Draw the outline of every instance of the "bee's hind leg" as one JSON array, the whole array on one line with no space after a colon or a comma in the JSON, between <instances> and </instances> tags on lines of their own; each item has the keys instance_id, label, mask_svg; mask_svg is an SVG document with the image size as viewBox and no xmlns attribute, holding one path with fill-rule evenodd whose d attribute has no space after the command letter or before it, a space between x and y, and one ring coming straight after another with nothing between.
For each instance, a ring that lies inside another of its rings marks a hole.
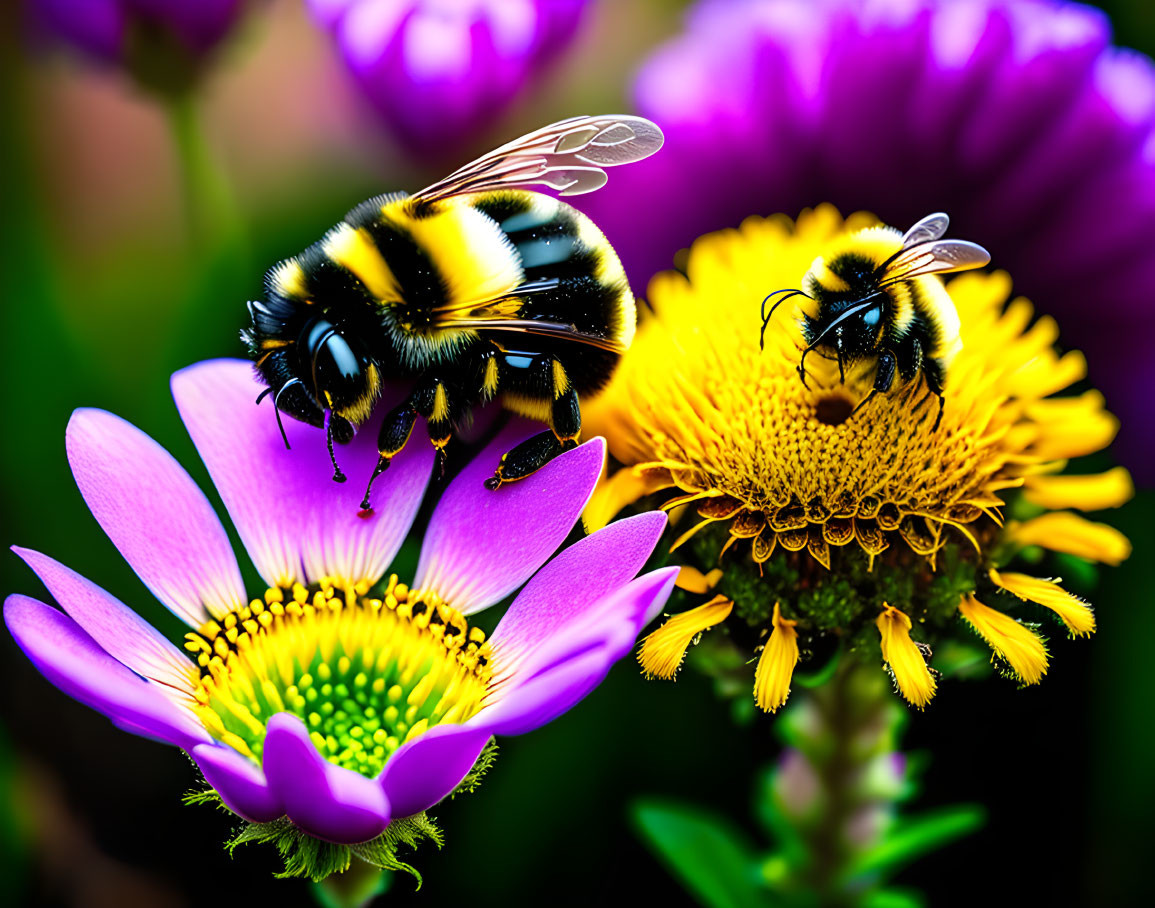
<instances>
[{"instance_id":1,"label":"bee's hind leg","mask_svg":"<svg viewBox=\"0 0 1155 908\"><path fill-rule=\"evenodd\" d=\"M555 457L576 446L581 429L581 418L579 398L562 365L554 356L541 357L534 365L535 371L540 373L543 389L548 388L551 398L551 429L526 439L504 455L493 476L485 481L485 487L494 491L505 483L522 479L534 473Z\"/></svg>"}]
</instances>

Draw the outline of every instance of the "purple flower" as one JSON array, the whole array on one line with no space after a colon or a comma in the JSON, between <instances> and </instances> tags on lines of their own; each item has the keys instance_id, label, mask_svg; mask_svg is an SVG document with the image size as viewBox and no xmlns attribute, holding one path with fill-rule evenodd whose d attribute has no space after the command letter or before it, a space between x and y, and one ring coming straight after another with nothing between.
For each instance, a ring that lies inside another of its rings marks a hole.
<instances>
[{"instance_id":1,"label":"purple flower","mask_svg":"<svg viewBox=\"0 0 1155 908\"><path fill-rule=\"evenodd\" d=\"M417 153L453 157L460 154L459 144L490 124L510 103L534 74L572 39L588 0L308 0L318 20L332 31L345 62L368 99L379 110L401 142Z\"/></svg>"},{"instance_id":2,"label":"purple flower","mask_svg":"<svg viewBox=\"0 0 1155 908\"><path fill-rule=\"evenodd\" d=\"M592 691L666 601L677 571L672 567L637 577L665 526L664 515L650 512L609 525L545 562L570 531L601 473L605 443L597 438L559 457L531 478L491 493L482 486L504 450L532 429L522 423L506 430L450 483L430 519L413 585L382 579L408 532L430 477L435 454L427 439L413 438L376 486L377 512L359 517L356 490L329 481L321 430L286 420L292 451L285 451L270 411L252 405L260 388L249 363L227 360L197 364L173 376L173 391L180 414L268 591L250 600L223 526L203 493L170 454L133 425L103 410L77 410L67 428L67 453L78 487L98 522L150 590L191 628L182 651L114 597L44 554L16 548L65 611L20 594L8 597L4 618L18 644L52 683L129 731L187 750L227 807L251 823L289 822L310 836L345 845L373 840L394 821L418 815L457 789L492 736L522 734L551 721ZM523 587L489 639L467 619ZM351 467L371 469L378 455L364 432L341 452Z\"/></svg>"},{"instance_id":3,"label":"purple flower","mask_svg":"<svg viewBox=\"0 0 1155 908\"><path fill-rule=\"evenodd\" d=\"M797 213L803 208L831 201L846 213L863 208L904 229L931 211L948 211L954 233L984 244L1022 292L1066 326L1065 344L1088 351L1092 381L1106 390L1111 408L1123 416L1122 442L1133 452L1149 451L1155 440L1155 361L1146 350L1155 322L1147 291L1155 282L1155 132L1155 73L1148 57L1113 47L1105 14L1085 5L1037 0L703 0L691 11L685 32L654 53L641 70L634 88L638 111L659 123L668 138L663 153L623 173L612 196L591 197L582 205L605 231L638 287L671 263L675 252L706 231L735 226L748 214ZM632 189L633 205L620 204ZM1145 458L1148 479L1155 460Z\"/></svg>"},{"instance_id":4,"label":"purple flower","mask_svg":"<svg viewBox=\"0 0 1155 908\"><path fill-rule=\"evenodd\" d=\"M96 61L112 65L122 64L148 78L159 76L158 68L181 70L182 75L205 58L230 32L245 11L247 0L91 0L29 0L28 11L34 32L44 39L59 41L72 46Z\"/></svg>"}]
</instances>

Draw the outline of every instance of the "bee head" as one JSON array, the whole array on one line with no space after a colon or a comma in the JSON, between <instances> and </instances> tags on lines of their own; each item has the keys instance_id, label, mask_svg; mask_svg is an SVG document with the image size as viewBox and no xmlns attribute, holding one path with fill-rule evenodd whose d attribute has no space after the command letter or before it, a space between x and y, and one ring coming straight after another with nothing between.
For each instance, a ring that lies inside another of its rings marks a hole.
<instances>
[{"instance_id":1,"label":"bee head","mask_svg":"<svg viewBox=\"0 0 1155 908\"><path fill-rule=\"evenodd\" d=\"M298 345L302 357L301 371L305 384L310 386L317 406L323 411L329 411L341 418L337 425L347 422L351 425L341 433L351 435L351 428L362 423L368 418L379 392L380 383L377 368L356 343L343 336L337 325L325 318L317 318L309 321L303 328Z\"/></svg>"}]
</instances>

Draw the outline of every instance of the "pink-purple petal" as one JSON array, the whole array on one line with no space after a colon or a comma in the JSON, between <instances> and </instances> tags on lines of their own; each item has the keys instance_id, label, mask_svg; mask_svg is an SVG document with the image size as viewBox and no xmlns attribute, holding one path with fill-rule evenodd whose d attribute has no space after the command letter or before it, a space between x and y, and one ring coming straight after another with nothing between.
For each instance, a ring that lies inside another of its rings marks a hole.
<instances>
[{"instance_id":1,"label":"pink-purple petal","mask_svg":"<svg viewBox=\"0 0 1155 908\"><path fill-rule=\"evenodd\" d=\"M601 472L605 455L605 441L599 437L563 454L532 475L492 491L484 487L484 480L493 474L503 454L527 435L524 422L504 431L452 481L436 507L426 531L414 587L432 590L465 614L475 613L501 600L528 579L564 541L587 502Z\"/></svg>"},{"instance_id":2,"label":"pink-purple petal","mask_svg":"<svg viewBox=\"0 0 1155 908\"><path fill-rule=\"evenodd\" d=\"M606 596L579 621L574 622L552 640L518 662L482 710L467 723L467 727L485 729L496 735L522 734L547 723L571 708L599 684L611 666L631 650L640 631L667 601L678 573L678 567L668 567L641 576Z\"/></svg>"},{"instance_id":3,"label":"pink-purple petal","mask_svg":"<svg viewBox=\"0 0 1155 908\"><path fill-rule=\"evenodd\" d=\"M360 516L359 506L365 485L377 461L375 425L365 426L349 444L337 446L337 456L348 482L334 483L323 431L284 415L283 421L292 450L286 450L278 428L271 398L259 406L253 402L263 389L250 364L239 360L215 360L188 367L173 376L172 389L180 414L258 571L268 584L286 586L296 581L309 583L326 576L352 581L376 581L385 572L404 539L420 505L432 469L434 452L424 432L415 431L404 449L373 485L373 514Z\"/></svg>"},{"instance_id":4,"label":"pink-purple petal","mask_svg":"<svg viewBox=\"0 0 1155 908\"><path fill-rule=\"evenodd\" d=\"M42 553L14 546L13 551L29 565L65 612L110 655L140 675L165 685L177 692L192 694L194 667L188 657L145 620L106 591L74 571Z\"/></svg>"},{"instance_id":5,"label":"pink-purple petal","mask_svg":"<svg viewBox=\"0 0 1155 908\"><path fill-rule=\"evenodd\" d=\"M204 494L170 453L139 429L116 415L97 409L75 410L66 432L66 449L74 478L92 514L126 560L157 598L192 627L200 627L210 615L219 616L244 602L244 590L238 566L223 526Z\"/></svg>"},{"instance_id":6,"label":"pink-purple petal","mask_svg":"<svg viewBox=\"0 0 1155 908\"><path fill-rule=\"evenodd\" d=\"M453 724L436 726L403 746L390 757L379 779L394 816L399 818L414 815L435 805L454 791L472 768L490 738L490 732Z\"/></svg>"},{"instance_id":7,"label":"pink-purple petal","mask_svg":"<svg viewBox=\"0 0 1155 908\"><path fill-rule=\"evenodd\" d=\"M230 747L218 744L202 744L193 748L191 755L208 783L221 797L226 806L243 818L256 823L271 822L284 814L284 808L271 791L263 772L252 760Z\"/></svg>"},{"instance_id":8,"label":"pink-purple petal","mask_svg":"<svg viewBox=\"0 0 1155 908\"><path fill-rule=\"evenodd\" d=\"M60 611L27 596L12 595L4 603L4 620L14 639L40 672L64 693L111 718L123 727L137 729L146 736L191 750L195 745L212 740L190 711L179 707L149 682L137 675L102 649L75 621Z\"/></svg>"},{"instance_id":9,"label":"pink-purple petal","mask_svg":"<svg viewBox=\"0 0 1155 908\"><path fill-rule=\"evenodd\" d=\"M651 555L667 523L666 514L654 511L620 520L577 542L556 556L539 571L518 595L499 623L491 638L497 664L504 666L545 643L565 634L567 626L580 621L609 594L633 579Z\"/></svg>"},{"instance_id":10,"label":"pink-purple petal","mask_svg":"<svg viewBox=\"0 0 1155 908\"><path fill-rule=\"evenodd\" d=\"M330 763L318 752L301 720L289 713L277 713L269 720L264 746L263 767L270 791L283 807L290 820L309 835L340 844L352 844L369 840L380 834L390 822L391 810L383 789L377 781Z\"/></svg>"},{"instance_id":11,"label":"pink-purple petal","mask_svg":"<svg viewBox=\"0 0 1155 908\"><path fill-rule=\"evenodd\" d=\"M467 722L465 727L493 735L516 735L531 731L556 719L595 689L605 676L614 661L604 647L597 646L554 666L524 683L518 684Z\"/></svg>"}]
</instances>

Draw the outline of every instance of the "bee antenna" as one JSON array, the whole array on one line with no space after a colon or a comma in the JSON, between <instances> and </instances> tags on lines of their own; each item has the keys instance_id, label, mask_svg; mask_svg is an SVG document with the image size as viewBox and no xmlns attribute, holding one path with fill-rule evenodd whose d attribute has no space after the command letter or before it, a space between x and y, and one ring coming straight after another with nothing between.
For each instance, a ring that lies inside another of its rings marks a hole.
<instances>
[{"instance_id":1,"label":"bee antenna","mask_svg":"<svg viewBox=\"0 0 1155 908\"><path fill-rule=\"evenodd\" d=\"M291 446L288 439L287 434L282 421L279 403L282 396L288 388L294 385L303 385L300 379L294 378L285 383L276 393L274 400L274 411L278 427L287 450L291 450ZM258 397L258 404L268 391Z\"/></svg>"},{"instance_id":2,"label":"bee antenna","mask_svg":"<svg viewBox=\"0 0 1155 908\"><path fill-rule=\"evenodd\" d=\"M760 334L760 350L764 350L764 344L765 334L774 313L778 306L785 301L797 295L802 295L809 299L813 299L810 295L799 289L785 289L776 291L767 296L762 302L760 310L763 322ZM766 304L770 299L779 294L785 294L771 306L769 314L766 313Z\"/></svg>"},{"instance_id":3,"label":"bee antenna","mask_svg":"<svg viewBox=\"0 0 1155 908\"><path fill-rule=\"evenodd\" d=\"M333 425L333 414L332 410L327 410L325 414L326 441L328 453L334 470L333 481L335 482L342 483L346 481L346 477L341 470L336 460L334 448Z\"/></svg>"}]
</instances>

